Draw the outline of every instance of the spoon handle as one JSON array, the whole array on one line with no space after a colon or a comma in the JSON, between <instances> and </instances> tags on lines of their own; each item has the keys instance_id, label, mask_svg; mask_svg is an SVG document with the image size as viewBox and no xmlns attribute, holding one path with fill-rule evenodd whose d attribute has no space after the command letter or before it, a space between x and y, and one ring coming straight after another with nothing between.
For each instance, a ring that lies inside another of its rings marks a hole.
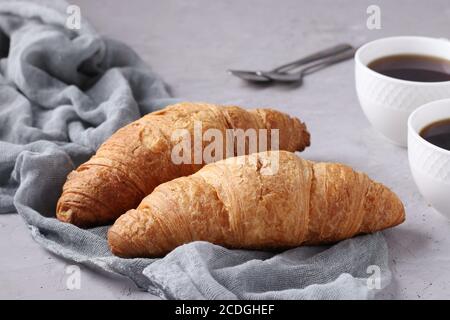
<instances>
[{"instance_id":1,"label":"spoon handle","mask_svg":"<svg viewBox=\"0 0 450 320\"><path fill-rule=\"evenodd\" d=\"M261 74L272 80L282 82L297 82L302 81L304 76L323 69L338 62L346 60L351 58L354 56L356 49L352 48L352 49L345 51L334 56L329 57L308 65L304 67L298 71L289 73L269 72L263 73Z\"/></svg>"},{"instance_id":2,"label":"spoon handle","mask_svg":"<svg viewBox=\"0 0 450 320\"><path fill-rule=\"evenodd\" d=\"M316 63L307 66L299 71L297 72L302 74L303 75L307 75L320 70L326 67L331 65L348 59L353 58L356 51L357 50L353 48L350 50L348 50L322 60Z\"/></svg>"},{"instance_id":3,"label":"spoon handle","mask_svg":"<svg viewBox=\"0 0 450 320\"><path fill-rule=\"evenodd\" d=\"M302 65L321 59L349 50L353 48L350 44L344 44L339 44L312 54L302 58L286 64L280 66L271 71L273 72L286 72L295 68Z\"/></svg>"}]
</instances>

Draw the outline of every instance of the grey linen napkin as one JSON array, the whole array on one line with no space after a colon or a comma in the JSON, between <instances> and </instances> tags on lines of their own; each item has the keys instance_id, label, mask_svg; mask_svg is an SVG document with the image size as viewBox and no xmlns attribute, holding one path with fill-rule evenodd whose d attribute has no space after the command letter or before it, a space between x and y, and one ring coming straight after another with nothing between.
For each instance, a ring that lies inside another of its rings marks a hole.
<instances>
[{"instance_id":1,"label":"grey linen napkin","mask_svg":"<svg viewBox=\"0 0 450 320\"><path fill-rule=\"evenodd\" d=\"M138 286L161 297L173 299L371 299L377 291L367 284L377 275L383 288L390 282L390 274L387 264L387 246L381 234L362 236L328 247L302 247L278 253L226 249L206 242L195 242L179 247L162 259L123 259L113 256L108 249L106 238L107 226L85 230L72 225L62 223L55 219L55 206L68 173L91 156L102 142L119 128L143 115L173 102L160 78L127 46L117 41L100 36L83 19L80 31L65 28L67 3L58 1L0 1L0 213L19 213L29 227L33 238L48 250L69 260L131 278ZM366 269L373 264L381 273L372 275Z\"/></svg>"}]
</instances>

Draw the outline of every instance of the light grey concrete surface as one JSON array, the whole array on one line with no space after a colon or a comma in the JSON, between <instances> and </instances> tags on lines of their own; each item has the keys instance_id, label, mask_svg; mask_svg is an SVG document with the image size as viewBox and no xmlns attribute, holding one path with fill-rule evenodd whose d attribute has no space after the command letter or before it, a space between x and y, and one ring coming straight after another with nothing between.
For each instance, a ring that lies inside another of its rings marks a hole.
<instances>
[{"instance_id":1,"label":"light grey concrete surface","mask_svg":"<svg viewBox=\"0 0 450 320\"><path fill-rule=\"evenodd\" d=\"M385 232L389 244L393 283L378 297L402 299L450 299L450 222L441 216L424 201L413 182L408 166L406 150L392 145L370 127L359 106L354 87L353 63L349 61L335 66L308 77L301 88L289 86L252 86L230 76L226 72L227 68L267 69L338 42L347 41L357 45L376 38L395 35L421 35L450 38L450 2L446 0L420 1L407 0L387 1L323 1L278 0L216 1L201 0L179 1L156 0L148 1L96 1L78 0L73 2L81 7L83 17L88 18L100 33L122 40L135 49L170 85L173 94L187 100L234 104L252 107L270 106L286 112L305 120L312 134L312 145L303 155L308 159L343 162L368 173L371 177L387 185L397 192L406 205L407 219L403 225ZM0 216L0 298L153 298L136 289L131 282L101 274L83 268L81 290L66 290L66 262L46 252L31 240L27 229L17 215ZM366 26L366 9L371 4L380 5L382 29L369 31Z\"/></svg>"}]
</instances>

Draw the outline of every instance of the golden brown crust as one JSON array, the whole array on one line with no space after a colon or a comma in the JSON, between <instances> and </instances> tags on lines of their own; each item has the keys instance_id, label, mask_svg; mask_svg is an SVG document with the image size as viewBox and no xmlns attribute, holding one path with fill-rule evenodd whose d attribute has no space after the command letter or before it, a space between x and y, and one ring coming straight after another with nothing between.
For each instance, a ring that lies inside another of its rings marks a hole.
<instances>
[{"instance_id":1,"label":"golden brown crust","mask_svg":"<svg viewBox=\"0 0 450 320\"><path fill-rule=\"evenodd\" d=\"M123 257L161 256L182 244L197 240L202 240L232 248L262 249L295 247L304 244L333 243L363 233L373 232L397 225L404 220L404 208L397 196L386 187L369 179L365 174L359 173L344 165L332 163L314 163L300 158L289 152L282 152L258 153L247 156L231 158L208 165L189 177L182 177L160 185L142 201L136 210L131 210L119 218L109 231L108 241L113 253ZM271 175L266 174L278 157L278 171Z\"/></svg>"},{"instance_id":2,"label":"golden brown crust","mask_svg":"<svg viewBox=\"0 0 450 320\"><path fill-rule=\"evenodd\" d=\"M280 149L292 151L301 151L309 145L309 134L303 123L280 112L269 109L260 109L249 111L234 106L222 107L214 105L198 103L180 103L147 115L119 130L104 143L90 160L83 164L69 175L57 205L57 216L59 220L85 227L110 223L126 211L137 206L141 200L160 184L178 177L189 175L199 170L205 164L174 164L171 159L172 148L177 142L171 139L175 129L187 129L193 135L194 121L201 121L203 132L212 127L224 133L226 129L239 128L245 130L249 128L260 129L269 129L276 128L280 130Z\"/></svg>"}]
</instances>

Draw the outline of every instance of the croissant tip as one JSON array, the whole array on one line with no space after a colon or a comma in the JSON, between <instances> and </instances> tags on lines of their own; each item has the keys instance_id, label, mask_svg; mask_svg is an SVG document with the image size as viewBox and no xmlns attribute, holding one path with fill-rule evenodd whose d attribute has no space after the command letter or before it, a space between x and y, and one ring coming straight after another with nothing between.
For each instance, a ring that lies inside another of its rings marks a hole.
<instances>
[{"instance_id":1,"label":"croissant tip","mask_svg":"<svg viewBox=\"0 0 450 320\"><path fill-rule=\"evenodd\" d=\"M125 243L125 239L118 233L111 229L113 228L113 227L108 230L107 239L108 237L108 244L112 253L117 256L125 258L127 257L127 254L126 254L128 250L124 250L123 245Z\"/></svg>"},{"instance_id":2,"label":"croissant tip","mask_svg":"<svg viewBox=\"0 0 450 320\"><path fill-rule=\"evenodd\" d=\"M305 123L301 121L297 118L292 118L294 122L294 126L296 129L297 134L300 138L296 146L295 151L303 151L308 147L311 145L311 135Z\"/></svg>"},{"instance_id":3,"label":"croissant tip","mask_svg":"<svg viewBox=\"0 0 450 320\"><path fill-rule=\"evenodd\" d=\"M56 216L60 221L70 223L74 223L73 218L73 211L70 209L67 210L59 211L56 213Z\"/></svg>"},{"instance_id":4,"label":"croissant tip","mask_svg":"<svg viewBox=\"0 0 450 320\"><path fill-rule=\"evenodd\" d=\"M127 237L124 237L122 232L120 232L120 228L116 230L117 228L113 225L108 231L107 235L108 243L111 252L116 256L123 258L129 258L142 257L146 256L145 252L142 252L142 248L136 247L132 240Z\"/></svg>"},{"instance_id":5,"label":"croissant tip","mask_svg":"<svg viewBox=\"0 0 450 320\"><path fill-rule=\"evenodd\" d=\"M405 223L406 217L406 213L404 205L400 199L397 200L400 202L400 213L397 225L402 224L404 221Z\"/></svg>"}]
</instances>

